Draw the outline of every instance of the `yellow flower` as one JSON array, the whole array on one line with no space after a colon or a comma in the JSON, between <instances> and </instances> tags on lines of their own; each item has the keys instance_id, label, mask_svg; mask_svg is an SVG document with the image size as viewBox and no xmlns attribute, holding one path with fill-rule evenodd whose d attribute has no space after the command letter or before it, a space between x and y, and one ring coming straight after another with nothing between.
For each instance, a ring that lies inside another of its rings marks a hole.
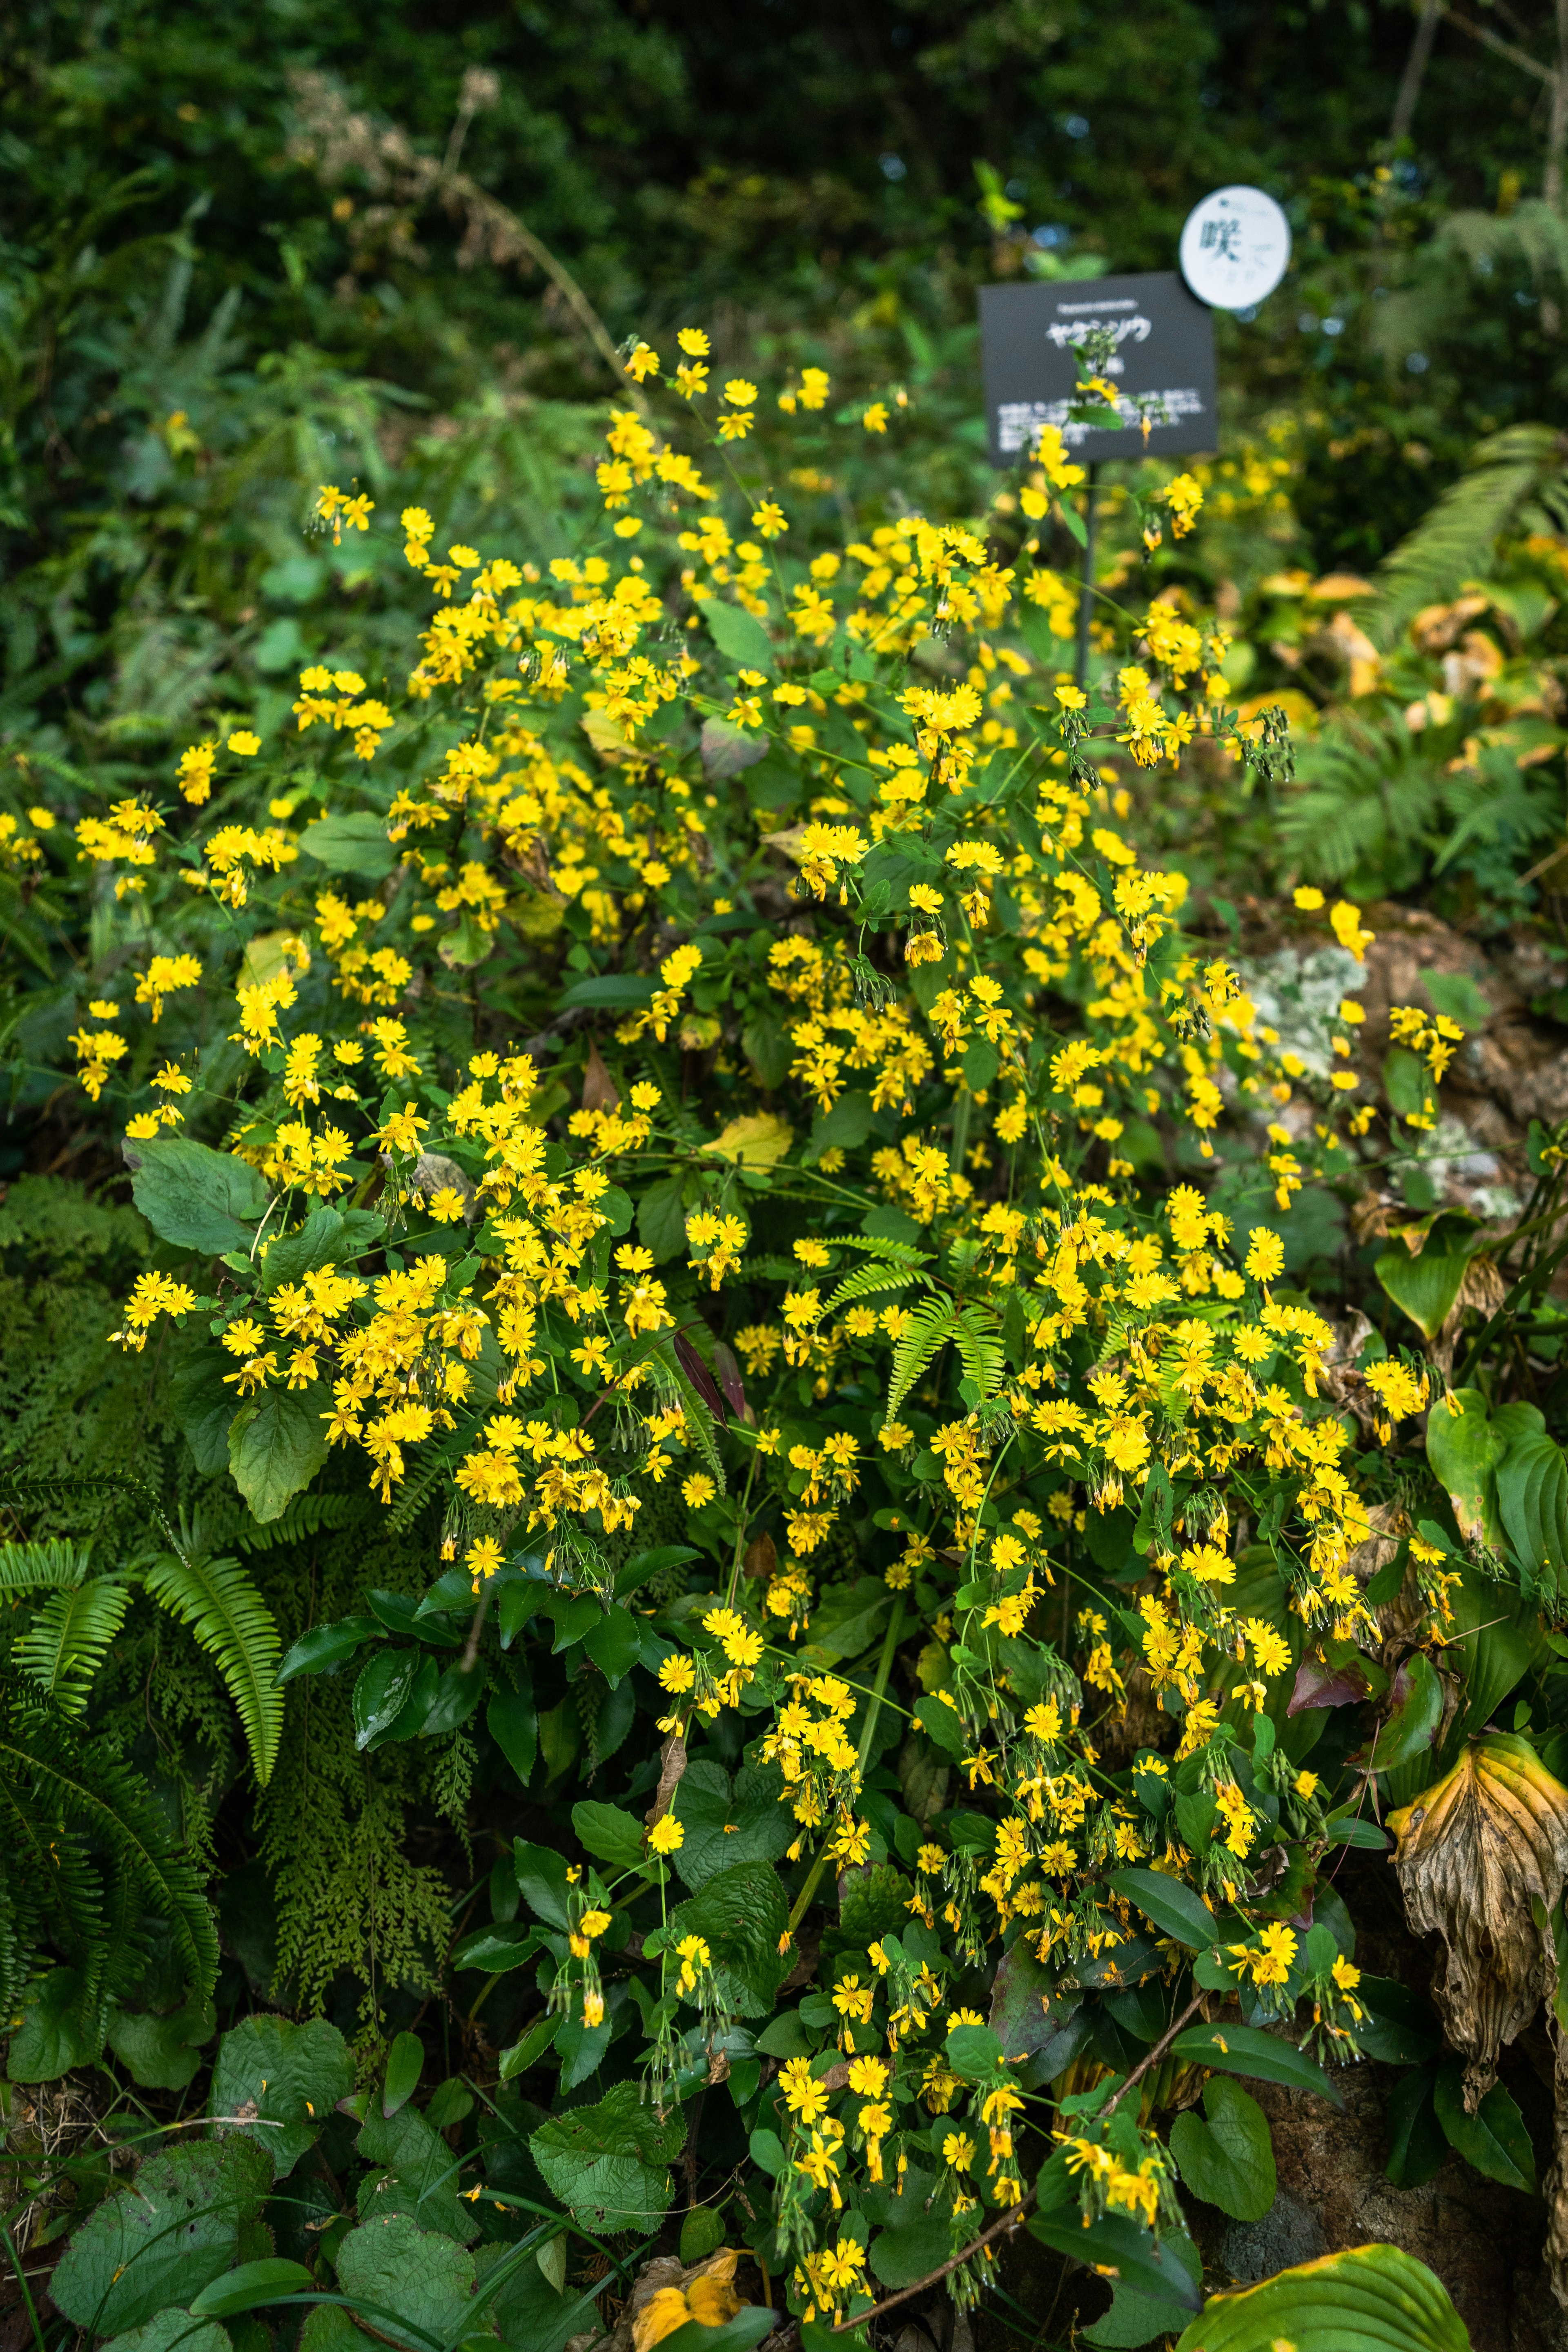
<instances>
[{"instance_id":1,"label":"yellow flower","mask_svg":"<svg viewBox=\"0 0 1568 2352\"><path fill-rule=\"evenodd\" d=\"M671 1814L667 1814L648 1831L647 1843L651 1852L659 1856L673 1854L682 1847L685 1834L683 1824Z\"/></svg>"}]
</instances>

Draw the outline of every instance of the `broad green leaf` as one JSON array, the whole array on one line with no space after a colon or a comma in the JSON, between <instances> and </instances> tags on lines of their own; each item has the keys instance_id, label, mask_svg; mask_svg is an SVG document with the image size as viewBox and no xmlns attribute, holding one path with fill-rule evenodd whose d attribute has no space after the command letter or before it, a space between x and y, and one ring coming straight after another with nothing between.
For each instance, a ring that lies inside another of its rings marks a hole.
<instances>
[{"instance_id":1,"label":"broad green leaf","mask_svg":"<svg viewBox=\"0 0 1568 2352\"><path fill-rule=\"evenodd\" d=\"M1486 1400L1479 1391L1466 1389L1436 1401L1428 1414L1426 1440L1427 1457L1436 1476L1448 1493L1461 1535L1468 1540L1479 1538L1495 1545L1499 1531L1496 1505L1495 1470L1505 1451L1504 1442L1488 1416Z\"/></svg>"},{"instance_id":2,"label":"broad green leaf","mask_svg":"<svg viewBox=\"0 0 1568 2352\"><path fill-rule=\"evenodd\" d=\"M356 2141L357 2151L369 2166L387 2168L363 2176L357 2189L360 2218L384 2225L392 2214L403 2213L420 2227L460 2245L469 2244L480 2233L472 2205L460 2198L450 2149L432 2123L414 2106L403 2105L389 2117L378 2113L374 2104Z\"/></svg>"},{"instance_id":3,"label":"broad green leaf","mask_svg":"<svg viewBox=\"0 0 1568 2352\"><path fill-rule=\"evenodd\" d=\"M914 1710L915 1719L934 1741L950 1754L961 1757L967 1744L967 1736L957 1712L939 1695L923 1696L917 1702Z\"/></svg>"},{"instance_id":4,"label":"broad green leaf","mask_svg":"<svg viewBox=\"0 0 1568 2352\"><path fill-rule=\"evenodd\" d=\"M382 880L392 872L398 857L382 818L370 812L345 812L325 815L306 826L299 838L301 850L331 872L351 874L370 880Z\"/></svg>"},{"instance_id":5,"label":"broad green leaf","mask_svg":"<svg viewBox=\"0 0 1568 2352\"><path fill-rule=\"evenodd\" d=\"M244 2128L262 2146L279 2179L287 2175L313 2143L340 2101L353 2091L354 2068L348 2048L339 2029L320 2019L300 2024L279 2015L258 2012L226 2032L220 2042L208 2100L208 2114L220 2121L253 2105L261 2125Z\"/></svg>"},{"instance_id":6,"label":"broad green leaf","mask_svg":"<svg viewBox=\"0 0 1568 2352\"><path fill-rule=\"evenodd\" d=\"M1288 2270L1257 2286L1212 2298L1181 2337L1175 2352L1266 2352L1278 2344L1289 2344L1294 2352L1470 2352L1469 2336L1441 2284L1426 2267L1392 2244L1373 2244L1334 2254Z\"/></svg>"},{"instance_id":7,"label":"broad green leaf","mask_svg":"<svg viewBox=\"0 0 1568 2352\"><path fill-rule=\"evenodd\" d=\"M70 2324L96 2335L112 2335L142 2326L172 2304L187 2308L191 2297L233 2266L240 2255L242 2230L256 2219L272 2186L272 2168L258 2142L265 2135L255 2131L211 2142L190 2144L148 2158L137 2170L135 2183L98 2204L72 2235L49 2284L53 2301Z\"/></svg>"},{"instance_id":8,"label":"broad green leaf","mask_svg":"<svg viewBox=\"0 0 1568 2352\"><path fill-rule=\"evenodd\" d=\"M1107 2212L1085 2228L1077 2204L1036 2212L1026 2225L1031 2234L1056 2251L1097 2266L1134 2289L1179 2310L1196 2310L1200 2301L1199 2292L1180 2259L1165 2252L1148 2230L1121 2213ZM1177 2324L1174 2315L1166 2325Z\"/></svg>"},{"instance_id":9,"label":"broad green leaf","mask_svg":"<svg viewBox=\"0 0 1568 2352\"><path fill-rule=\"evenodd\" d=\"M384 1630L377 1620L368 1614L359 1614L310 1630L292 1645L277 1669L276 1681L281 1685L299 1675L326 1672L348 1660L366 1641L383 1639Z\"/></svg>"},{"instance_id":10,"label":"broad green leaf","mask_svg":"<svg viewBox=\"0 0 1568 2352\"><path fill-rule=\"evenodd\" d=\"M1379 1729L1373 1748L1364 1759L1371 1769L1380 1772L1391 1770L1428 1754L1442 1717L1444 1702L1443 1685L1436 1670L1424 1654L1417 1652L1398 1669L1392 1692L1394 1702L1391 1714Z\"/></svg>"},{"instance_id":11,"label":"broad green leaf","mask_svg":"<svg viewBox=\"0 0 1568 2352\"><path fill-rule=\"evenodd\" d=\"M538 1754L538 1720L531 1687L522 1691L503 1685L493 1692L486 1710L487 1727L525 1790L528 1786Z\"/></svg>"},{"instance_id":12,"label":"broad green leaf","mask_svg":"<svg viewBox=\"0 0 1568 2352\"><path fill-rule=\"evenodd\" d=\"M572 1818L574 1833L586 1851L616 1870L637 1868L646 1858L644 1841L647 1831L643 1822L619 1806L593 1801L582 1801L573 1807Z\"/></svg>"},{"instance_id":13,"label":"broad green leaf","mask_svg":"<svg viewBox=\"0 0 1568 2352\"><path fill-rule=\"evenodd\" d=\"M202 2064L202 2049L213 2039L216 2019L210 2001L193 1998L168 2013L115 2009L110 2016L106 2037L108 2045L141 2087L182 2091L193 2079Z\"/></svg>"},{"instance_id":14,"label":"broad green leaf","mask_svg":"<svg viewBox=\"0 0 1568 2352\"><path fill-rule=\"evenodd\" d=\"M1439 2066L1433 2089L1436 2117L1448 2141L1475 2170L1507 2186L1532 2194L1536 2187L1536 2168L1531 2143L1518 2105L1502 2084L1495 2084L1472 2114L1465 2113L1462 2061L1451 2056Z\"/></svg>"},{"instance_id":15,"label":"broad green leaf","mask_svg":"<svg viewBox=\"0 0 1568 2352\"><path fill-rule=\"evenodd\" d=\"M1205 2119L1190 2111L1178 2115L1171 2126L1169 2144L1184 2181L1198 2198L1243 2221L1259 2221L1273 2204L1277 2189L1276 2168L1268 2120L1259 2105L1230 2077L1216 2074L1206 2082L1203 2092Z\"/></svg>"},{"instance_id":16,"label":"broad green leaf","mask_svg":"<svg viewBox=\"0 0 1568 2352\"><path fill-rule=\"evenodd\" d=\"M370 1659L356 1679L353 1700L356 1748L363 1749L395 1723L410 1696L420 1659L416 1651L383 1650Z\"/></svg>"},{"instance_id":17,"label":"broad green leaf","mask_svg":"<svg viewBox=\"0 0 1568 2352\"><path fill-rule=\"evenodd\" d=\"M567 1925L567 1865L563 1857L553 1850L519 1839L514 1842L514 1865L519 1889L532 1911L550 1926L564 1931Z\"/></svg>"},{"instance_id":18,"label":"broad green leaf","mask_svg":"<svg viewBox=\"0 0 1568 2352\"><path fill-rule=\"evenodd\" d=\"M184 2309L170 2308L158 2313L142 2326L119 2335L101 2347L101 2352L232 2352L232 2341L226 2330L211 2319L196 2324Z\"/></svg>"},{"instance_id":19,"label":"broad green leaf","mask_svg":"<svg viewBox=\"0 0 1568 2352\"><path fill-rule=\"evenodd\" d=\"M715 596L703 599L701 614L721 656L733 667L756 668L767 673L774 667L775 658L771 640L763 623L745 608Z\"/></svg>"},{"instance_id":20,"label":"broad green leaf","mask_svg":"<svg viewBox=\"0 0 1568 2352\"><path fill-rule=\"evenodd\" d=\"M651 1252L657 1264L662 1264L680 1254L685 1245L684 1178L678 1174L654 1184L642 1195L637 1207L637 1223L639 1238Z\"/></svg>"},{"instance_id":21,"label":"broad green leaf","mask_svg":"<svg viewBox=\"0 0 1568 2352\"><path fill-rule=\"evenodd\" d=\"M641 1648L641 1631L638 1622L629 1610L616 1604L607 1612L600 1614L584 1637L583 1646L613 1690L639 1658Z\"/></svg>"},{"instance_id":22,"label":"broad green leaf","mask_svg":"<svg viewBox=\"0 0 1568 2352\"><path fill-rule=\"evenodd\" d=\"M1142 2294L1121 2279L1114 2283L1112 2305L1101 2319L1083 2331L1081 2341L1100 2348L1100 2352L1131 2352L1131 2348L1151 2344L1157 2338L1168 2340L1183 2316L1167 2300ZM1190 2238L1168 2228L1162 2231L1160 2241L1162 2264L1174 2259L1197 2288L1201 2286L1203 2259Z\"/></svg>"},{"instance_id":23,"label":"broad green leaf","mask_svg":"<svg viewBox=\"0 0 1568 2352\"><path fill-rule=\"evenodd\" d=\"M673 2189L668 2168L683 2145L687 2126L685 2115L675 2109L662 2126L652 2108L641 2101L636 2083L616 2084L598 2105L569 2109L551 2117L531 2137L530 2149L551 2191L595 2233L630 2229L650 2236L668 2207Z\"/></svg>"},{"instance_id":24,"label":"broad green leaf","mask_svg":"<svg viewBox=\"0 0 1568 2352\"><path fill-rule=\"evenodd\" d=\"M455 1970L479 1969L491 1974L506 1972L529 1961L540 1948L540 1930L530 1922L497 1922L471 1932L453 1948L449 1963Z\"/></svg>"},{"instance_id":25,"label":"broad green leaf","mask_svg":"<svg viewBox=\"0 0 1568 2352\"><path fill-rule=\"evenodd\" d=\"M185 1437L198 1470L208 1476L226 1469L228 1460L228 1432L237 1408L237 1391L226 1380L234 1368L234 1360L214 1345L199 1345L188 1349L176 1365L170 1381L170 1397L174 1418Z\"/></svg>"},{"instance_id":26,"label":"broad green leaf","mask_svg":"<svg viewBox=\"0 0 1568 2352\"><path fill-rule=\"evenodd\" d=\"M479 2279L478 2300L484 2305L484 2315L475 2316L474 2335L486 2327L492 2314L504 2345L519 2352L561 2352L574 2336L595 2332L595 2294L603 2290L598 2282L584 2288L563 2288L565 2267L572 2242L564 2233L536 2252L530 2250L519 2263L513 2250L503 2245L478 2247L474 2256ZM504 2284L492 2294L489 2294L490 2275L508 2264ZM559 2266L559 2276L552 2275L547 2263Z\"/></svg>"},{"instance_id":27,"label":"broad green leaf","mask_svg":"<svg viewBox=\"0 0 1568 2352\"><path fill-rule=\"evenodd\" d=\"M372 1213L320 1206L312 1210L298 1231L271 1242L259 1255L262 1287L268 1296L283 1284L298 1284L307 1273L327 1265L341 1266L385 1237L384 1221Z\"/></svg>"},{"instance_id":28,"label":"broad green leaf","mask_svg":"<svg viewBox=\"0 0 1568 2352\"><path fill-rule=\"evenodd\" d=\"M1211 2069L1279 2084L1289 2088L1312 2091L1342 2109L1343 2098L1320 2067L1288 2042L1263 2030L1227 2023L1223 2026L1204 2025L1191 2028L1178 2036L1172 2048L1177 2057Z\"/></svg>"},{"instance_id":29,"label":"broad green leaf","mask_svg":"<svg viewBox=\"0 0 1568 2352\"><path fill-rule=\"evenodd\" d=\"M272 1390L245 1400L237 1412L228 1433L228 1467L255 1519L264 1523L278 1517L291 1498L309 1486L329 1458L322 1415L330 1406L330 1394L321 1383L313 1383L301 1391Z\"/></svg>"},{"instance_id":30,"label":"broad green leaf","mask_svg":"<svg viewBox=\"0 0 1568 2352\"><path fill-rule=\"evenodd\" d=\"M310 2291L317 2284L311 2272L297 2262L278 2258L265 2258L244 2263L214 2282L192 2299L189 2308L194 2316L225 2319L268 2305L281 2296Z\"/></svg>"},{"instance_id":31,"label":"broad green leaf","mask_svg":"<svg viewBox=\"0 0 1568 2352\"><path fill-rule=\"evenodd\" d=\"M894 2290L908 2286L943 2266L952 2252L950 2221L941 2211L925 2211L922 2200L911 2195L893 2201L894 2214L901 2204L909 2209L871 2240L868 2260L870 2272L884 2287Z\"/></svg>"},{"instance_id":32,"label":"broad green leaf","mask_svg":"<svg viewBox=\"0 0 1568 2352\"><path fill-rule=\"evenodd\" d=\"M753 1860L720 1871L705 1880L698 1894L671 1911L666 1933L666 1945L671 1947L683 1937L695 1934L706 1940L723 1999L742 2017L766 2016L772 2010L779 1983L792 1963L778 1948L787 1923L788 1906L777 1873L769 1864Z\"/></svg>"},{"instance_id":33,"label":"broad green leaf","mask_svg":"<svg viewBox=\"0 0 1568 2352\"><path fill-rule=\"evenodd\" d=\"M1195 1892L1166 1874L1134 1867L1113 1874L1108 1882L1111 1888L1131 1902L1163 1935L1194 1950L1207 1950L1218 1939L1218 1926L1209 1906Z\"/></svg>"},{"instance_id":34,"label":"broad green leaf","mask_svg":"<svg viewBox=\"0 0 1568 2352\"><path fill-rule=\"evenodd\" d=\"M1528 1577L1526 1591L1543 1583L1549 1591L1568 1584L1568 1460L1560 1445L1542 1430L1525 1431L1511 1438L1495 1475L1498 1504L1503 1528L1516 1557Z\"/></svg>"},{"instance_id":35,"label":"broad green leaf","mask_svg":"<svg viewBox=\"0 0 1568 2352\"><path fill-rule=\"evenodd\" d=\"M1389 2151L1385 2175L1397 2189L1415 2189L1432 2178L1449 2156L1448 2143L1436 2118L1434 2095L1436 2068L1425 2064L1403 2075L1389 2093L1384 2116Z\"/></svg>"},{"instance_id":36,"label":"broad green leaf","mask_svg":"<svg viewBox=\"0 0 1568 2352\"><path fill-rule=\"evenodd\" d=\"M268 1207L268 1187L258 1171L247 1162L184 1137L167 1136L125 1144L125 1159L132 1170L132 1194L135 1203L162 1239L215 1257L237 1250L248 1253L254 1241L253 1227Z\"/></svg>"},{"instance_id":37,"label":"broad green leaf","mask_svg":"<svg viewBox=\"0 0 1568 2352\"><path fill-rule=\"evenodd\" d=\"M1469 1264L1468 1255L1461 1253L1433 1255L1430 1251L1413 1258L1401 1247L1384 1253L1375 1262L1374 1274L1384 1291L1429 1340L1436 1339L1455 1304Z\"/></svg>"},{"instance_id":38,"label":"broad green leaf","mask_svg":"<svg viewBox=\"0 0 1568 2352\"><path fill-rule=\"evenodd\" d=\"M942 2053L945 2063L965 2082L977 2083L989 2079L1005 2054L1001 2037L988 2026L963 2022L950 2029Z\"/></svg>"},{"instance_id":39,"label":"broad green leaf","mask_svg":"<svg viewBox=\"0 0 1568 2352\"><path fill-rule=\"evenodd\" d=\"M742 1767L731 1789L728 1774L719 1763L701 1759L689 1766L677 1789L670 1811L686 1833L673 1860L685 1885L696 1893L716 1874L743 1862L779 1862L799 1832L791 1809L780 1801L784 1782L776 1767Z\"/></svg>"},{"instance_id":40,"label":"broad green leaf","mask_svg":"<svg viewBox=\"0 0 1568 2352\"><path fill-rule=\"evenodd\" d=\"M92 1988L77 1970L57 1966L26 1988L19 2004L19 2018L9 2038L6 2066L10 2078L20 2084L53 2081L74 2068L93 2063L102 2046L100 2006Z\"/></svg>"},{"instance_id":41,"label":"broad green leaf","mask_svg":"<svg viewBox=\"0 0 1568 2352\"><path fill-rule=\"evenodd\" d=\"M343 2242L335 2259L340 2290L363 2307L376 2335L413 2352L427 2352L416 2330L439 2344L457 2341L462 2334L476 2280L473 2257L453 2240L422 2229L405 2213L391 2212L355 2228Z\"/></svg>"},{"instance_id":42,"label":"broad green leaf","mask_svg":"<svg viewBox=\"0 0 1568 2352\"><path fill-rule=\"evenodd\" d=\"M423 2069L425 2052L416 2035L405 2030L395 2037L387 2056L382 2102L383 2116L389 2118L406 2104L417 2087Z\"/></svg>"}]
</instances>

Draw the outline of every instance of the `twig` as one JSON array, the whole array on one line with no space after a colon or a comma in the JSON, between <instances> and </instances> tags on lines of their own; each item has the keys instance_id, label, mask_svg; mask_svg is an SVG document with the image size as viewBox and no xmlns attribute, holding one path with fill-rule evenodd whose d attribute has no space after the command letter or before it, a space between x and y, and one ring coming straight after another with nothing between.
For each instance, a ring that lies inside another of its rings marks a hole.
<instances>
[{"instance_id":1,"label":"twig","mask_svg":"<svg viewBox=\"0 0 1568 2352\"><path fill-rule=\"evenodd\" d=\"M1001 2218L946 2263L866 2311L835 2326L834 2334L857 2329L941 2281L997 2238L1015 2230L1037 2195L1037 2187L1032 2187ZM1100 2113L1100 2121L1109 2117L1125 2096L1163 2055L1203 2005L1205 1994L1200 1992L1132 2071Z\"/></svg>"}]
</instances>

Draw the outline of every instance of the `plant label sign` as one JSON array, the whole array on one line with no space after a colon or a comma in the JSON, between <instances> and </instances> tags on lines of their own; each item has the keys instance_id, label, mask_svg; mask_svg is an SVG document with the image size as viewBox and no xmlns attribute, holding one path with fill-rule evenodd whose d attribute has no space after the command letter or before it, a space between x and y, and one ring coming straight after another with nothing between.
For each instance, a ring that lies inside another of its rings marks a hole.
<instances>
[{"instance_id":1,"label":"plant label sign","mask_svg":"<svg viewBox=\"0 0 1568 2352\"><path fill-rule=\"evenodd\" d=\"M1045 425L1057 425L1076 459L1213 452L1218 444L1213 315L1173 271L1083 280L990 286L980 289L983 370L990 452L994 464L1010 468L1025 457ZM1079 370L1076 348L1089 329L1109 327L1116 337L1115 349L1099 372L1118 392L1117 409L1092 425L1068 422Z\"/></svg>"}]
</instances>

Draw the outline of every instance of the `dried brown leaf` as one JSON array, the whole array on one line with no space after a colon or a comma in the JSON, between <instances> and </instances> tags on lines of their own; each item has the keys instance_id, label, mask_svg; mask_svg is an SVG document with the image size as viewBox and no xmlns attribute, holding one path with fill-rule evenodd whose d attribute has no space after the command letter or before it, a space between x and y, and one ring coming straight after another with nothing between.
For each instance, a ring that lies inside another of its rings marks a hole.
<instances>
[{"instance_id":1,"label":"dried brown leaf","mask_svg":"<svg viewBox=\"0 0 1568 2352\"><path fill-rule=\"evenodd\" d=\"M1417 1932L1437 1932L1443 1938L1447 1957L1433 1988L1449 2042L1466 2057L1465 2105L1472 2113L1495 2080L1498 2052L1527 2025L1557 1972L1552 1937L1536 1925L1532 1897L1549 1916L1568 1878L1568 1795L1523 1740L1495 1735L1468 1743L1450 1774L1387 1822L1398 1839L1396 1864L1410 1926Z\"/></svg>"}]
</instances>

